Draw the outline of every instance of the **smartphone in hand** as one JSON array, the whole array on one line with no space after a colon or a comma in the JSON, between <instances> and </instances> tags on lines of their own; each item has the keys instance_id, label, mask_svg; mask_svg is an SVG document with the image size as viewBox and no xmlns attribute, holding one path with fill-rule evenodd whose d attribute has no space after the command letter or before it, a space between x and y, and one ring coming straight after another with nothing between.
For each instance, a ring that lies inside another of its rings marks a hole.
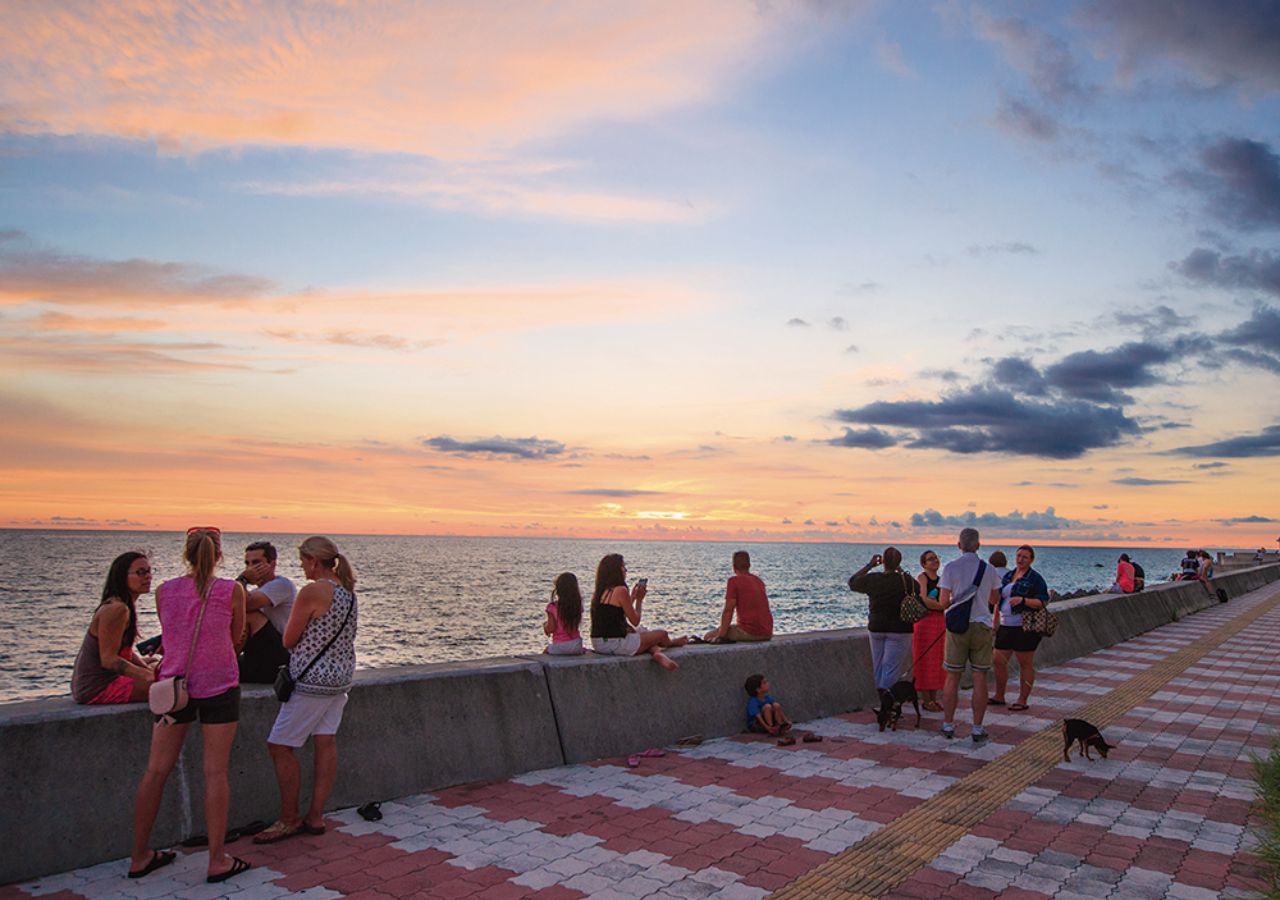
<instances>
[{"instance_id":1,"label":"smartphone in hand","mask_svg":"<svg viewBox=\"0 0 1280 900\"><path fill-rule=\"evenodd\" d=\"M647 588L647 584L648 580L646 576L642 578L638 579L637 584L638 587L643 587Z\"/></svg>"}]
</instances>

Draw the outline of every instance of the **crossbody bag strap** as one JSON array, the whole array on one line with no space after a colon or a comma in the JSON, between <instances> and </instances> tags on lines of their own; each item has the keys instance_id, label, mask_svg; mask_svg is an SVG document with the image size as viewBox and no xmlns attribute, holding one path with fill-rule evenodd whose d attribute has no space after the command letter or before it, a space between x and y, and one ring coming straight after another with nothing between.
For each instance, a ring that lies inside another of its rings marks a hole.
<instances>
[{"instance_id":1,"label":"crossbody bag strap","mask_svg":"<svg viewBox=\"0 0 1280 900\"><path fill-rule=\"evenodd\" d=\"M355 602L354 593L348 592L351 597L351 601L346 615L340 627L321 650L308 664L296 678L295 682L301 682L305 676L315 664L328 650L344 630L354 608Z\"/></svg>"},{"instance_id":2,"label":"crossbody bag strap","mask_svg":"<svg viewBox=\"0 0 1280 900\"><path fill-rule=\"evenodd\" d=\"M204 616L208 601L208 595L213 585L208 585L202 597L202 601L184 669L182 673L182 677L188 677L193 659L194 652L202 626Z\"/></svg>"},{"instance_id":3,"label":"crossbody bag strap","mask_svg":"<svg viewBox=\"0 0 1280 900\"><path fill-rule=\"evenodd\" d=\"M971 603L976 597L978 592L978 588L983 578L985 571L987 565L985 561L980 560L978 569L971 587L972 593L965 601Z\"/></svg>"}]
</instances>

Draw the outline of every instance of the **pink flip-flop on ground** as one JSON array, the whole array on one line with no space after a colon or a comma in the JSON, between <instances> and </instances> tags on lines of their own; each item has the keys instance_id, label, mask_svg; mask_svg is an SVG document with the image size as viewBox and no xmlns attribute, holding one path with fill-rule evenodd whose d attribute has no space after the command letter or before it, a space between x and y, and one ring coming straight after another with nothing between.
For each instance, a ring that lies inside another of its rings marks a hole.
<instances>
[{"instance_id":1,"label":"pink flip-flop on ground","mask_svg":"<svg viewBox=\"0 0 1280 900\"><path fill-rule=\"evenodd\" d=\"M640 757L637 755L632 755L627 758L626 763L629 768L637 768L640 764Z\"/></svg>"}]
</instances>

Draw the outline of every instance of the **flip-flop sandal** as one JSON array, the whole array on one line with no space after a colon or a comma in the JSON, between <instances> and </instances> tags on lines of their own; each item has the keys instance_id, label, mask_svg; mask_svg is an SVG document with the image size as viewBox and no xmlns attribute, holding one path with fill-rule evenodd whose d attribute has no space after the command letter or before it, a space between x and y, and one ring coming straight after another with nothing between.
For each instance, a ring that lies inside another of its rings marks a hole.
<instances>
[{"instance_id":1,"label":"flip-flop sandal","mask_svg":"<svg viewBox=\"0 0 1280 900\"><path fill-rule=\"evenodd\" d=\"M176 853L169 851L153 851L152 856L148 863L141 870L133 871L129 871L127 877L131 879L138 879L143 877L174 862L176 858Z\"/></svg>"},{"instance_id":2,"label":"flip-flop sandal","mask_svg":"<svg viewBox=\"0 0 1280 900\"><path fill-rule=\"evenodd\" d=\"M941 704L936 701L929 701L922 705L924 710L932 712L942 712L943 708Z\"/></svg>"},{"instance_id":3,"label":"flip-flop sandal","mask_svg":"<svg viewBox=\"0 0 1280 900\"><path fill-rule=\"evenodd\" d=\"M637 755L644 758L660 758L666 756L666 750L659 748L652 748L641 752Z\"/></svg>"},{"instance_id":4,"label":"flip-flop sandal","mask_svg":"<svg viewBox=\"0 0 1280 900\"><path fill-rule=\"evenodd\" d=\"M988 705L995 706L1006 706L1006 700L996 698L991 696L988 700Z\"/></svg>"},{"instance_id":5,"label":"flip-flop sandal","mask_svg":"<svg viewBox=\"0 0 1280 900\"><path fill-rule=\"evenodd\" d=\"M1013 703L1008 706L1008 711L1025 711L1029 709L1029 707L1027 704L1017 703Z\"/></svg>"},{"instance_id":6,"label":"flip-flop sandal","mask_svg":"<svg viewBox=\"0 0 1280 900\"><path fill-rule=\"evenodd\" d=\"M326 825L315 826L311 826L304 821L301 826L300 831L307 835L317 836L325 834L327 830Z\"/></svg>"},{"instance_id":7,"label":"flip-flop sandal","mask_svg":"<svg viewBox=\"0 0 1280 900\"><path fill-rule=\"evenodd\" d=\"M676 745L685 747L702 745L704 738L701 734L694 735L683 737L676 741Z\"/></svg>"},{"instance_id":8,"label":"flip-flop sandal","mask_svg":"<svg viewBox=\"0 0 1280 900\"><path fill-rule=\"evenodd\" d=\"M804 733L802 737L802 742L807 743L815 743L823 741L823 737L820 735L812 733Z\"/></svg>"},{"instance_id":9,"label":"flip-flop sandal","mask_svg":"<svg viewBox=\"0 0 1280 900\"><path fill-rule=\"evenodd\" d=\"M215 875L207 875L206 882L211 884L224 882L250 869L251 865L243 860L236 857L232 857L232 866L225 872Z\"/></svg>"},{"instance_id":10,"label":"flip-flop sandal","mask_svg":"<svg viewBox=\"0 0 1280 900\"><path fill-rule=\"evenodd\" d=\"M640 764L640 756L636 755L632 755L627 758L626 762L627 768L637 768Z\"/></svg>"},{"instance_id":11,"label":"flip-flop sandal","mask_svg":"<svg viewBox=\"0 0 1280 900\"><path fill-rule=\"evenodd\" d=\"M703 644L708 642L701 637L694 635L690 635L688 638L688 642L691 644Z\"/></svg>"},{"instance_id":12,"label":"flip-flop sandal","mask_svg":"<svg viewBox=\"0 0 1280 900\"><path fill-rule=\"evenodd\" d=\"M368 821L378 821L382 819L383 815L380 810L380 802L371 802L357 809L357 813L363 818Z\"/></svg>"},{"instance_id":13,"label":"flip-flop sandal","mask_svg":"<svg viewBox=\"0 0 1280 900\"><path fill-rule=\"evenodd\" d=\"M289 826L282 822L277 821L253 837L253 843L261 845L272 844L294 837L303 832L301 825Z\"/></svg>"},{"instance_id":14,"label":"flip-flop sandal","mask_svg":"<svg viewBox=\"0 0 1280 900\"><path fill-rule=\"evenodd\" d=\"M778 739L777 744L779 746L793 746L796 742L796 738L792 735L786 735Z\"/></svg>"}]
</instances>

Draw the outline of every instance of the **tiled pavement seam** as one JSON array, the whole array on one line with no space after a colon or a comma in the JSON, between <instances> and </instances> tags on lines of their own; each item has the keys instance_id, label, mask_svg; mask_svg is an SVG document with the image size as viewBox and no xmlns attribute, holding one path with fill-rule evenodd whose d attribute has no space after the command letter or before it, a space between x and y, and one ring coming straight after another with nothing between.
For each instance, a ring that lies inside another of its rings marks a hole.
<instances>
[{"instance_id":1,"label":"tiled pavement seam","mask_svg":"<svg viewBox=\"0 0 1280 900\"><path fill-rule=\"evenodd\" d=\"M778 898L813 896L881 896L891 891L965 836L975 826L1057 766L1062 752L1061 731L1052 725L1021 742L1014 749L916 807L860 842L774 894ZM1279 592L1245 609L1171 653L1071 715L1107 727L1280 604Z\"/></svg>"}]
</instances>

